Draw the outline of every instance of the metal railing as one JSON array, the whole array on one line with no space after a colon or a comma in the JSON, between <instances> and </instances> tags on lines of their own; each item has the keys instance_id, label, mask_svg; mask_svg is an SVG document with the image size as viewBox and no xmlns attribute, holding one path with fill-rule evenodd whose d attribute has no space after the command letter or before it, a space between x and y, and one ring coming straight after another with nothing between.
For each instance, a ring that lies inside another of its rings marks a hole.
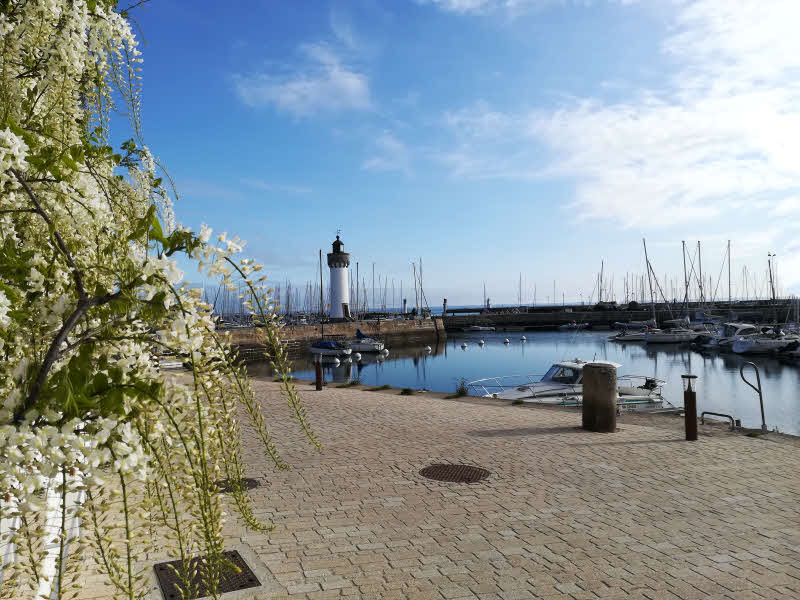
<instances>
[{"instance_id":1,"label":"metal railing","mask_svg":"<svg viewBox=\"0 0 800 600\"><path fill-rule=\"evenodd\" d=\"M757 365L752 362L745 362L740 368L740 375L743 381L757 392L759 398L762 422L761 429L764 433L768 431L765 419L764 407L762 389L760 379L760 373ZM752 367L756 375L756 383L755 387L750 381L748 381L744 374L744 368L748 365Z\"/></svg>"}]
</instances>

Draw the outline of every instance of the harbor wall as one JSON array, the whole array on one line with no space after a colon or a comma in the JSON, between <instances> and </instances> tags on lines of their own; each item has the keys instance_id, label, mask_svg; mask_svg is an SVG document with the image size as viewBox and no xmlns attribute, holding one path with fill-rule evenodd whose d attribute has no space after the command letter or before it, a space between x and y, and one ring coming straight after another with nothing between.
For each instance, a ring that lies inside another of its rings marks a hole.
<instances>
[{"instance_id":1,"label":"harbor wall","mask_svg":"<svg viewBox=\"0 0 800 600\"><path fill-rule=\"evenodd\" d=\"M586 324L593 328L603 329L613 327L614 322L645 321L651 319L653 315L651 310L636 310L580 311L574 309L570 312L565 311L533 312L501 312L481 314L446 316L444 320L445 329L451 331L460 331L473 325L490 326L500 329L509 328L525 330L551 330L573 321ZM768 321L768 315L760 311L739 311L737 317L742 320L749 319L760 322ZM680 316L660 309L657 313L658 323Z\"/></svg>"},{"instance_id":2,"label":"harbor wall","mask_svg":"<svg viewBox=\"0 0 800 600\"><path fill-rule=\"evenodd\" d=\"M427 340L446 337L445 328L441 316L428 319L413 319L348 321L308 325L286 325L280 329L280 340L289 343L309 343L322 337L334 339L342 338L346 339L355 338L357 328L365 335L387 339L402 339L409 342ZM233 344L243 346L259 344L258 330L253 328L228 329Z\"/></svg>"}]
</instances>

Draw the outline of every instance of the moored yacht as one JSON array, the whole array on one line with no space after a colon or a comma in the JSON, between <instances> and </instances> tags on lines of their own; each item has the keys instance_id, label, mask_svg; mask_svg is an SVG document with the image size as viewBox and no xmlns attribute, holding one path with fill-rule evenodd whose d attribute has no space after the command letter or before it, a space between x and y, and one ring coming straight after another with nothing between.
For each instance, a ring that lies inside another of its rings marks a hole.
<instances>
[{"instance_id":1,"label":"moored yacht","mask_svg":"<svg viewBox=\"0 0 800 600\"><path fill-rule=\"evenodd\" d=\"M384 350L385 346L383 342L365 335L357 328L356 335L356 339L349 341L348 345L352 351L359 352L381 352Z\"/></svg>"},{"instance_id":2,"label":"moored yacht","mask_svg":"<svg viewBox=\"0 0 800 600\"><path fill-rule=\"evenodd\" d=\"M476 380L467 384L467 388L475 395L506 400L519 400L526 402L573 406L583 404L583 367L591 362L611 365L617 370L621 364L601 360L591 361L577 359L554 363L543 377L531 375L498 377ZM660 404L663 400L661 392L664 381L646 376L627 375L618 377L618 404L623 405L646 404Z\"/></svg>"},{"instance_id":3,"label":"moored yacht","mask_svg":"<svg viewBox=\"0 0 800 600\"><path fill-rule=\"evenodd\" d=\"M333 340L326 340L322 339L314 342L309 348L311 353L324 356L343 356L350 355L352 351L348 346L341 342Z\"/></svg>"}]
</instances>

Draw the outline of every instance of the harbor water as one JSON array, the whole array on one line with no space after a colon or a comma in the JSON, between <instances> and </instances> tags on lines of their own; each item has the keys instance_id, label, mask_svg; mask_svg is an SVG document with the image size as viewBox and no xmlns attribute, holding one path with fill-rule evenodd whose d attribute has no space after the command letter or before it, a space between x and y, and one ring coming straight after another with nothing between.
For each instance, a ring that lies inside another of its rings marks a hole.
<instances>
[{"instance_id":1,"label":"harbor water","mask_svg":"<svg viewBox=\"0 0 800 600\"><path fill-rule=\"evenodd\" d=\"M642 343L620 343L607 340L612 331L581 331L576 332L482 332L449 334L446 340L437 344L430 342L430 351L423 345L390 347L386 358L372 354L362 354L360 361L345 360L337 366L324 364L325 381L344 383L358 379L363 385L421 389L442 392L454 392L461 381L512 375L543 375L553 362L578 358L584 360L609 360L622 365L617 372L621 375L644 375L664 380L663 396L669 405L682 406L682 374L697 375L698 412L709 411L733 415L745 427L759 428L761 424L760 406L757 393L742 381L739 370L748 361L754 362L760 370L766 422L769 429L800 436L800 366L781 363L775 358L763 356L747 357L729 353L701 353L681 345L646 345ZM293 361L294 376L304 379L314 379L314 365L310 355ZM268 374L263 365L250 365L253 375ZM755 383L755 373L748 366L744 374Z\"/></svg>"}]
</instances>

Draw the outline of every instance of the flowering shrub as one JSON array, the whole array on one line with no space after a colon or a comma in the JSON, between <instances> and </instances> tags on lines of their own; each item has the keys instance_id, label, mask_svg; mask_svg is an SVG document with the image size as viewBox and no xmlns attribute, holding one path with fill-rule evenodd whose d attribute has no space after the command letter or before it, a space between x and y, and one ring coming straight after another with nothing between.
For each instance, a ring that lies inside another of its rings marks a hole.
<instances>
[{"instance_id":1,"label":"flowering shrub","mask_svg":"<svg viewBox=\"0 0 800 600\"><path fill-rule=\"evenodd\" d=\"M233 505L249 527L268 529L254 518L244 488L236 413L246 414L277 468L288 468L280 459L265 420L229 343L215 328L209 309L196 290L184 285L174 257L181 254L196 261L204 275L245 283L251 308L293 414L312 444L318 445L295 390L279 340L275 308L252 260L235 258L244 244L220 234L211 244L211 230L204 226L198 234L176 224L161 169L141 138L139 52L125 11L117 11L113 0L0 0L0 457L0 549L5 561L0 578L0 597L71 597L80 583L76 568L90 555L113 586L117 598L141 598L149 591L141 557L155 549L186 561L199 552L209 557L197 567L212 590L222 568L222 502L214 481L225 478L231 482ZM115 151L109 142L111 112L127 114L134 136ZM190 369L185 375L169 375L161 371L160 359L178 356ZM183 589L191 592L188 570Z\"/></svg>"}]
</instances>

